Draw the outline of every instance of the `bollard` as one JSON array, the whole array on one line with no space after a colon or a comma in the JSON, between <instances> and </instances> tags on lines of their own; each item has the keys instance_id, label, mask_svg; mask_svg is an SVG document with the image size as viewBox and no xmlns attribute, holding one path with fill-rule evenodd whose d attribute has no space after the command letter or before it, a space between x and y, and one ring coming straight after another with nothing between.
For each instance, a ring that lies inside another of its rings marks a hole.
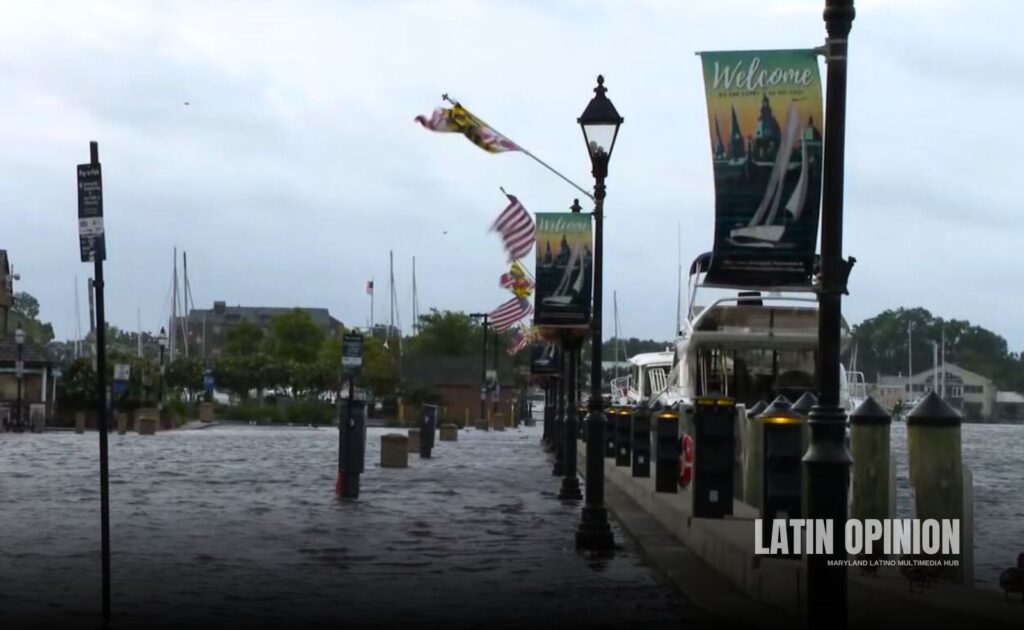
<instances>
[{"instance_id":1,"label":"bollard","mask_svg":"<svg viewBox=\"0 0 1024 630\"><path fill-rule=\"evenodd\" d=\"M632 410L622 407L617 410L618 413L613 417L614 426L615 462L615 466L631 466L632 416Z\"/></svg>"},{"instance_id":2,"label":"bollard","mask_svg":"<svg viewBox=\"0 0 1024 630\"><path fill-rule=\"evenodd\" d=\"M817 398L813 393L806 391L792 404L792 411L802 416L805 420L803 424L802 437L802 450L805 454L810 444L810 427L806 419L809 415L811 410L817 403Z\"/></svg>"},{"instance_id":3,"label":"bollard","mask_svg":"<svg viewBox=\"0 0 1024 630\"><path fill-rule=\"evenodd\" d=\"M792 410L792 406L786 398L780 395L760 414L763 436L763 469L762 478L763 490L761 516L762 540L770 540L772 519L802 519L802 442L804 418ZM788 549L795 549L794 533L787 529Z\"/></svg>"},{"instance_id":4,"label":"bollard","mask_svg":"<svg viewBox=\"0 0 1024 630\"><path fill-rule=\"evenodd\" d=\"M364 472L365 464L365 451L366 433L365 410L355 408L366 403L353 400L350 396L346 406L345 417L339 416L339 456L338 477L336 483L336 494L343 498L352 499L358 498L360 487L360 475Z\"/></svg>"},{"instance_id":5,"label":"bollard","mask_svg":"<svg viewBox=\"0 0 1024 630\"><path fill-rule=\"evenodd\" d=\"M400 402L398 405L398 418L399 424L404 426L405 422L405 408L404 404Z\"/></svg>"},{"instance_id":6,"label":"bollard","mask_svg":"<svg viewBox=\"0 0 1024 630\"><path fill-rule=\"evenodd\" d=\"M84 432L86 424L86 417L84 412L75 412L75 432L79 434L85 433Z\"/></svg>"},{"instance_id":7,"label":"bollard","mask_svg":"<svg viewBox=\"0 0 1024 630\"><path fill-rule=\"evenodd\" d=\"M676 493L678 489L679 461L679 424L678 413L673 411L663 411L656 414L654 421L655 429L652 436L655 442L654 446L655 458L655 486L656 492Z\"/></svg>"},{"instance_id":8,"label":"bollard","mask_svg":"<svg viewBox=\"0 0 1024 630\"><path fill-rule=\"evenodd\" d=\"M438 407L435 405L424 404L421 413L420 437L419 452L421 458L430 458L434 442L436 428Z\"/></svg>"},{"instance_id":9,"label":"bollard","mask_svg":"<svg viewBox=\"0 0 1024 630\"><path fill-rule=\"evenodd\" d=\"M965 537L964 518L964 472L961 456L961 415L933 391L907 414L907 443L910 482L915 491L915 517L919 519L960 519L961 525L960 555L953 557L934 556L930 559L944 560L956 558L961 561L958 567L940 567L938 578L969 585L966 581L967 563L963 552L973 541Z\"/></svg>"},{"instance_id":10,"label":"bollard","mask_svg":"<svg viewBox=\"0 0 1024 630\"><path fill-rule=\"evenodd\" d=\"M693 419L694 427L694 452L692 480L692 515L699 518L722 518L733 513L733 465L735 454L734 440L735 401L729 398L703 397L696 400Z\"/></svg>"},{"instance_id":11,"label":"bollard","mask_svg":"<svg viewBox=\"0 0 1024 630\"><path fill-rule=\"evenodd\" d=\"M154 408L141 408L136 411L136 429L139 435L155 435L158 428L157 423L158 411Z\"/></svg>"},{"instance_id":12,"label":"bollard","mask_svg":"<svg viewBox=\"0 0 1024 630\"><path fill-rule=\"evenodd\" d=\"M505 431L505 423L504 414L501 412L494 412L491 418L491 428L496 431Z\"/></svg>"},{"instance_id":13,"label":"bollard","mask_svg":"<svg viewBox=\"0 0 1024 630\"><path fill-rule=\"evenodd\" d=\"M632 442L631 446L632 474L633 478L650 478L651 436L651 414L646 402L641 402L633 411L631 418L631 434Z\"/></svg>"},{"instance_id":14,"label":"bollard","mask_svg":"<svg viewBox=\"0 0 1024 630\"><path fill-rule=\"evenodd\" d=\"M762 506L763 438L763 425L759 417L768 404L762 400L746 411L747 423L745 433L746 437L743 466L744 471L743 492L743 501L749 505L760 510Z\"/></svg>"},{"instance_id":15,"label":"bollard","mask_svg":"<svg viewBox=\"0 0 1024 630\"><path fill-rule=\"evenodd\" d=\"M203 402L198 405L198 418L201 422L208 423L215 421L215 404L208 402Z\"/></svg>"},{"instance_id":16,"label":"bollard","mask_svg":"<svg viewBox=\"0 0 1024 630\"><path fill-rule=\"evenodd\" d=\"M408 429L407 438L407 446L408 452L419 452L421 440L420 430L417 428Z\"/></svg>"},{"instance_id":17,"label":"bollard","mask_svg":"<svg viewBox=\"0 0 1024 630\"><path fill-rule=\"evenodd\" d=\"M890 438L891 416L870 396L850 414L850 448L852 459L852 478L853 490L851 519L885 519L893 516L890 512Z\"/></svg>"},{"instance_id":18,"label":"bollard","mask_svg":"<svg viewBox=\"0 0 1024 630\"><path fill-rule=\"evenodd\" d=\"M408 466L408 437L400 434L390 433L381 436L381 468L404 468Z\"/></svg>"},{"instance_id":19,"label":"bollard","mask_svg":"<svg viewBox=\"0 0 1024 630\"><path fill-rule=\"evenodd\" d=\"M742 502L744 495L743 489L744 481L744 452L749 439L747 431L748 426L745 405L736 403L733 419L733 431L735 435L733 461L733 498Z\"/></svg>"},{"instance_id":20,"label":"bollard","mask_svg":"<svg viewBox=\"0 0 1024 630\"><path fill-rule=\"evenodd\" d=\"M117 433L120 435L125 435L127 432L128 418L128 414L125 412L118 412L116 415Z\"/></svg>"},{"instance_id":21,"label":"bollard","mask_svg":"<svg viewBox=\"0 0 1024 630\"><path fill-rule=\"evenodd\" d=\"M440 441L458 441L458 427L454 424L446 424L440 426Z\"/></svg>"},{"instance_id":22,"label":"bollard","mask_svg":"<svg viewBox=\"0 0 1024 630\"><path fill-rule=\"evenodd\" d=\"M469 418L469 411L468 407L464 409L464 422L463 426L467 429L470 425Z\"/></svg>"}]
</instances>

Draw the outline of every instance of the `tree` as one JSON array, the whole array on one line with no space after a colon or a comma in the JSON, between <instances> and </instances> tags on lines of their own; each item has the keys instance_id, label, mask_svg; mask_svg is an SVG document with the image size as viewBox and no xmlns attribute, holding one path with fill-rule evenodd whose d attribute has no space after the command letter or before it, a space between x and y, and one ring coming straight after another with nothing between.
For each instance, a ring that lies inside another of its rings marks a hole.
<instances>
[{"instance_id":1,"label":"tree","mask_svg":"<svg viewBox=\"0 0 1024 630\"><path fill-rule=\"evenodd\" d=\"M17 292L14 297L15 301L10 314L9 329L13 330L19 327L25 332L26 336L37 344L44 345L53 340L54 336L52 325L37 320L40 309L38 299L26 292Z\"/></svg>"},{"instance_id":2,"label":"tree","mask_svg":"<svg viewBox=\"0 0 1024 630\"><path fill-rule=\"evenodd\" d=\"M203 390L203 381L204 369L200 360L196 358L187 358L182 356L176 358L166 366L165 381L168 388L179 390L185 390L189 396L193 392Z\"/></svg>"},{"instance_id":3,"label":"tree","mask_svg":"<svg viewBox=\"0 0 1024 630\"><path fill-rule=\"evenodd\" d=\"M305 364L313 362L319 354L321 345L325 336L324 331L314 323L309 314L297 308L288 313L271 318L268 346L272 355L279 359Z\"/></svg>"},{"instance_id":4,"label":"tree","mask_svg":"<svg viewBox=\"0 0 1024 630\"><path fill-rule=\"evenodd\" d=\"M228 356L246 356L253 355L259 352L264 341L264 332L259 326L247 319L243 318L226 332L224 347L224 354Z\"/></svg>"},{"instance_id":5,"label":"tree","mask_svg":"<svg viewBox=\"0 0 1024 630\"><path fill-rule=\"evenodd\" d=\"M429 313L420 316L418 334L410 338L408 344L412 352L426 356L466 356L480 351L482 340L482 326L466 313L444 310L431 309Z\"/></svg>"}]
</instances>

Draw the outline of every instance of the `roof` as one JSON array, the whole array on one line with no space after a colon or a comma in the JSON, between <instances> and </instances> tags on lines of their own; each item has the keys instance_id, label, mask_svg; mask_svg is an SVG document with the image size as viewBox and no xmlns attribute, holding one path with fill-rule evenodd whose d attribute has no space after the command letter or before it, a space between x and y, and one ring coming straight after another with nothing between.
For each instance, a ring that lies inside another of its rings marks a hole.
<instances>
[{"instance_id":1,"label":"roof","mask_svg":"<svg viewBox=\"0 0 1024 630\"><path fill-rule=\"evenodd\" d=\"M189 322L200 323L204 316L213 318L234 319L246 319L257 324L264 319L268 320L274 317L290 313L296 308L308 314L316 325L325 328L342 323L330 315L328 309L316 307L274 307L252 306L226 306L222 313L217 313L212 309L193 309L189 315Z\"/></svg>"},{"instance_id":2,"label":"roof","mask_svg":"<svg viewBox=\"0 0 1024 630\"><path fill-rule=\"evenodd\" d=\"M664 352L642 353L634 356L629 359L629 363L637 366L644 367L651 365L672 365L674 358L674 353L670 351L662 351Z\"/></svg>"},{"instance_id":3,"label":"roof","mask_svg":"<svg viewBox=\"0 0 1024 630\"><path fill-rule=\"evenodd\" d=\"M1016 392L1006 391L997 391L995 403L1012 404L1024 404L1024 395Z\"/></svg>"},{"instance_id":4,"label":"roof","mask_svg":"<svg viewBox=\"0 0 1024 630\"><path fill-rule=\"evenodd\" d=\"M43 347L26 337L22 350L22 359L25 364L51 364L52 360ZM0 362L5 363L14 363L17 359L17 346L12 332L0 340Z\"/></svg>"},{"instance_id":5,"label":"roof","mask_svg":"<svg viewBox=\"0 0 1024 630\"><path fill-rule=\"evenodd\" d=\"M905 376L878 375L877 385L880 387L905 387L907 380Z\"/></svg>"}]
</instances>

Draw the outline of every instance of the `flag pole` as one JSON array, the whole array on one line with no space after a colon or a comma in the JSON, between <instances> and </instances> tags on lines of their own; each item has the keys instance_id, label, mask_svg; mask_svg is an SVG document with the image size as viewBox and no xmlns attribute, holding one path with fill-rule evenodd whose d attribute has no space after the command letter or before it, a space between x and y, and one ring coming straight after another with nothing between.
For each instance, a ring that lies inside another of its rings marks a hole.
<instances>
[{"instance_id":1,"label":"flag pole","mask_svg":"<svg viewBox=\"0 0 1024 630\"><path fill-rule=\"evenodd\" d=\"M522 153L531 158L569 184L593 201L594 201L593 195L542 160L520 145L516 143ZM487 123L474 114L477 119L486 126L498 134L507 137L491 125ZM443 94L442 99L454 105L461 106L459 102L451 99L447 94Z\"/></svg>"}]
</instances>

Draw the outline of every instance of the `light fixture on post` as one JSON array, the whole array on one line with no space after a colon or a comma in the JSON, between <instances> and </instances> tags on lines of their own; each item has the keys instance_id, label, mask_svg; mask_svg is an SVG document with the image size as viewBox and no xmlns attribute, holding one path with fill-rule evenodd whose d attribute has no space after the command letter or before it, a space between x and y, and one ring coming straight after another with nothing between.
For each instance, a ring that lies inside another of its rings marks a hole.
<instances>
[{"instance_id":1,"label":"light fixture on post","mask_svg":"<svg viewBox=\"0 0 1024 630\"><path fill-rule=\"evenodd\" d=\"M593 305L591 319L591 389L587 422L585 501L575 539L576 548L595 551L610 551L614 545L614 538L608 522L607 511L604 505L604 436L606 421L603 411L602 392L602 328L601 324L602 296L603 206L608 165L623 119L607 97L603 76L599 75L593 97L578 120L583 132L585 142L591 162L594 179L594 208Z\"/></svg>"}]
</instances>

